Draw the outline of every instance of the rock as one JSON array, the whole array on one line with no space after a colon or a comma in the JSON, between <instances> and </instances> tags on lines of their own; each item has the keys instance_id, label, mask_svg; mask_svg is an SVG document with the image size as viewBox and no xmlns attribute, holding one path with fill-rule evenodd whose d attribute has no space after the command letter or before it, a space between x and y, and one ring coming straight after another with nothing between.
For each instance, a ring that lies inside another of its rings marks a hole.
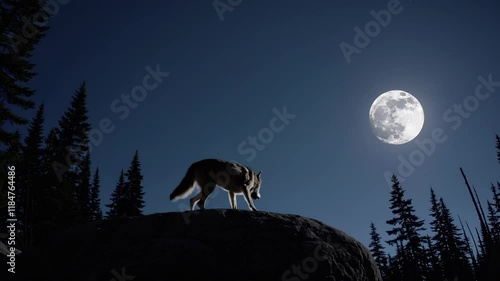
<instances>
[{"instance_id":1,"label":"rock","mask_svg":"<svg viewBox=\"0 0 500 281\"><path fill-rule=\"evenodd\" d=\"M341 231L330 227L316 220L293 215L237 210L213 210L154 214L146 216L115 218L78 226L60 234L31 252L23 255L18 271L23 271L22 278L28 280L84 280L88 281L195 280L334 280L340 281L363 280L370 281L381 280L380 274L367 248L353 238Z\"/></svg>"}]
</instances>

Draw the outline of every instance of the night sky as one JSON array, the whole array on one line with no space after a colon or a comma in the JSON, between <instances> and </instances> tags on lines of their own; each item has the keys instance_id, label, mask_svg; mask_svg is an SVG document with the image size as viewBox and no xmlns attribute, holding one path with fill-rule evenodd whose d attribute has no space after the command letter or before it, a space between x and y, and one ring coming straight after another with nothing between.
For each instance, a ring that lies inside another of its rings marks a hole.
<instances>
[{"instance_id":1,"label":"night sky","mask_svg":"<svg viewBox=\"0 0 500 281\"><path fill-rule=\"evenodd\" d=\"M442 196L455 217L460 216L474 226L479 224L459 170L461 166L483 200L491 198L489 184L500 179L500 166L496 158L495 133L500 134L500 69L499 4L495 1L376 1L254 1L220 0L215 7L213 1L71 1L61 6L49 23L51 29L35 50L33 60L39 74L30 84L37 90L35 102L45 102L46 112L45 134L53 127L69 105L72 96L84 80L87 84L89 117L92 125L92 167L101 169L101 205L108 204L121 169L127 169L134 154L138 149L144 177L145 214L188 210L188 199L170 203L168 197L180 181L191 163L206 158L217 158L239 162L262 172L261 200L255 202L257 210L296 214L316 219L348 233L368 246L370 221L374 222L385 240L386 221L392 217L389 208L390 185L386 175L394 173L399 176L408 197L412 198L418 215L429 223L430 187ZM395 89L407 91L421 102L425 115L424 126L417 138L401 146L382 143L373 133L368 116L371 104L381 93ZM219 189L207 201L207 208L230 208L226 193ZM238 196L238 208L249 209L242 196ZM417 143L426 143L433 150L423 150ZM363 32L368 40L363 41L358 32Z\"/></svg>"}]
</instances>

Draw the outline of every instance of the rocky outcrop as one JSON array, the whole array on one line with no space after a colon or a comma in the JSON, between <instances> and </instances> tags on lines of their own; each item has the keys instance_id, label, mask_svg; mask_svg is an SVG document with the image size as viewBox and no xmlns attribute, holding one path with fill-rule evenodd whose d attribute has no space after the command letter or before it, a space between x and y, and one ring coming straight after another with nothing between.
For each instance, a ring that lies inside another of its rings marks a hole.
<instances>
[{"instance_id":1,"label":"rocky outcrop","mask_svg":"<svg viewBox=\"0 0 500 281\"><path fill-rule=\"evenodd\" d=\"M332 280L342 281L361 280L373 281L381 279L373 259L366 247L345 233L315 220L294 215L238 210L207 210L179 213L165 213L136 217L115 218L78 226L58 235L32 252L21 257L17 276L26 280L84 280L88 281L161 280Z\"/></svg>"}]
</instances>

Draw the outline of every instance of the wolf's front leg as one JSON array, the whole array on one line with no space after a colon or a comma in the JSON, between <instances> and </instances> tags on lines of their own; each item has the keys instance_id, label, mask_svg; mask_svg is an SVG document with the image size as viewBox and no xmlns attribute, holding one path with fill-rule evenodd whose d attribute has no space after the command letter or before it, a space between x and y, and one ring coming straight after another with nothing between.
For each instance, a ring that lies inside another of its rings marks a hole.
<instances>
[{"instance_id":1,"label":"wolf's front leg","mask_svg":"<svg viewBox=\"0 0 500 281\"><path fill-rule=\"evenodd\" d=\"M252 211L257 211L256 207L254 206L253 201L250 195L250 193L247 187L245 186L243 189L243 193L246 201L247 201L248 206L250 207Z\"/></svg>"}]
</instances>

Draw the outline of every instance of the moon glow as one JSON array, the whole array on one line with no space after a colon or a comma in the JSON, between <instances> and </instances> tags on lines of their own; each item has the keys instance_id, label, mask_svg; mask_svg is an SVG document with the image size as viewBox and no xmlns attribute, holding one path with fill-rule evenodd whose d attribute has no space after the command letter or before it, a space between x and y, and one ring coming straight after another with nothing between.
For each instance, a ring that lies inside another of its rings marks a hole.
<instances>
[{"instance_id":1,"label":"moon glow","mask_svg":"<svg viewBox=\"0 0 500 281\"><path fill-rule=\"evenodd\" d=\"M385 143L397 145L406 143L414 139L420 132L424 123L424 111L419 101L413 96L407 92L400 90L391 90L380 95L372 104L369 113L369 117L372 128L375 135L378 139Z\"/></svg>"}]
</instances>

